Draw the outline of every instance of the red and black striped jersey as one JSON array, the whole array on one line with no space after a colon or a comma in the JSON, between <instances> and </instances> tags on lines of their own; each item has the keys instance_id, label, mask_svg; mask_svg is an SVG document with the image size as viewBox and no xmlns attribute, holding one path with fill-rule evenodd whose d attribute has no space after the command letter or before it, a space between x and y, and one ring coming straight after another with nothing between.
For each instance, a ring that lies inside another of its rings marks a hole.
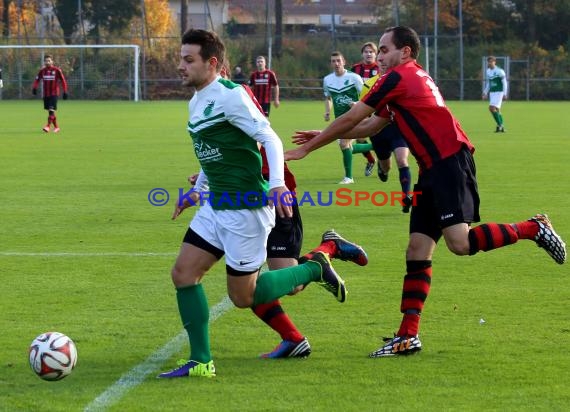
<instances>
[{"instance_id":1,"label":"red and black striped jersey","mask_svg":"<svg viewBox=\"0 0 570 412\"><path fill-rule=\"evenodd\" d=\"M272 99L271 92L273 87L278 85L277 77L273 71L267 69L263 71L256 71L251 74L249 84L252 88L255 96L260 104L266 104L270 103Z\"/></svg>"},{"instance_id":2,"label":"red and black striped jersey","mask_svg":"<svg viewBox=\"0 0 570 412\"><path fill-rule=\"evenodd\" d=\"M436 162L453 155L464 147L474 153L474 147L456 119L446 106L443 98L431 77L414 60L392 68L377 81L362 99L364 103L376 109L379 114L386 105L393 114L393 120L403 135L412 153L416 159L421 169L428 169Z\"/></svg>"},{"instance_id":3,"label":"red and black striped jersey","mask_svg":"<svg viewBox=\"0 0 570 412\"><path fill-rule=\"evenodd\" d=\"M41 69L38 73L33 83L32 89L37 89L40 81L42 81L43 89L43 97L59 96L60 92L59 86L60 82L64 93L67 93L68 88L66 79L61 69L55 66L48 67L46 66Z\"/></svg>"},{"instance_id":4,"label":"red and black striped jersey","mask_svg":"<svg viewBox=\"0 0 570 412\"><path fill-rule=\"evenodd\" d=\"M357 74L365 81L371 78L380 73L379 65L376 63L369 64L359 63L352 66L351 71Z\"/></svg>"}]
</instances>

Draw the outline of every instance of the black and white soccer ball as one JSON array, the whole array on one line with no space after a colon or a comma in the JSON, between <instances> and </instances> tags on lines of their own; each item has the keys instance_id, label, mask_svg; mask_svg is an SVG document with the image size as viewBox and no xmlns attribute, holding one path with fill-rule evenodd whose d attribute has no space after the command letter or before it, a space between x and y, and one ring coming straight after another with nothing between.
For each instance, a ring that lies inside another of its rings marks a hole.
<instances>
[{"instance_id":1,"label":"black and white soccer ball","mask_svg":"<svg viewBox=\"0 0 570 412\"><path fill-rule=\"evenodd\" d=\"M40 378L49 381L55 381L60 380L69 375L73 370L77 361L77 350L74 342L67 336L58 332L46 332L36 337L31 344L29 348L29 362L32 369Z\"/></svg>"}]
</instances>

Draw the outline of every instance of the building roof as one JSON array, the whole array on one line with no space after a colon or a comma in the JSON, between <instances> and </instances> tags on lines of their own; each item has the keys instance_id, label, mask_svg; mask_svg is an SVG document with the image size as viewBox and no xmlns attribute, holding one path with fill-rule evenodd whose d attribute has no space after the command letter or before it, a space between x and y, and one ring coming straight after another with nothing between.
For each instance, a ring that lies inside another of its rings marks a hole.
<instances>
[{"instance_id":1,"label":"building roof","mask_svg":"<svg viewBox=\"0 0 570 412\"><path fill-rule=\"evenodd\" d=\"M312 16L327 15L335 14L341 16L362 16L368 19L372 18L372 12L374 7L372 0L282 0L283 6L283 17L286 22L287 16L300 15ZM233 17L240 22L240 17L265 15L267 5L269 4L270 12L272 19L274 15L274 0L229 0L229 17Z\"/></svg>"}]
</instances>

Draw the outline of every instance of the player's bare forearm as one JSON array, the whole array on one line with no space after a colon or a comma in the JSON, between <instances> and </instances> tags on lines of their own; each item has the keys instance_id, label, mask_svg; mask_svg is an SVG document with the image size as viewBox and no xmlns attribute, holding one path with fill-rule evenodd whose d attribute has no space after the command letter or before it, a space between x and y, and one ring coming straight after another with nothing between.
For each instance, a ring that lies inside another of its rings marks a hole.
<instances>
[{"instance_id":1,"label":"player's bare forearm","mask_svg":"<svg viewBox=\"0 0 570 412\"><path fill-rule=\"evenodd\" d=\"M359 139L365 137L372 136L376 134L386 126L390 123L388 119L373 115L363 120L351 130L344 134L342 138L349 139Z\"/></svg>"}]
</instances>

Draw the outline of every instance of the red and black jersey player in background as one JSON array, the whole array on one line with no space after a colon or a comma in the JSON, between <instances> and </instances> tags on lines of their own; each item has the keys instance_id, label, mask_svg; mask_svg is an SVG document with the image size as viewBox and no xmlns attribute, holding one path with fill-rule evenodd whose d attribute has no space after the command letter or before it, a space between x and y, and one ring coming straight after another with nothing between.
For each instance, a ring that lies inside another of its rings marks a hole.
<instances>
[{"instance_id":1,"label":"red and black jersey player in background","mask_svg":"<svg viewBox=\"0 0 570 412\"><path fill-rule=\"evenodd\" d=\"M55 133L59 133L60 129L57 122L56 114L58 98L60 93L60 84L63 91L63 99L66 100L68 96L68 87L66 79L61 69L54 65L53 57L50 55L45 55L44 60L44 67L42 67L35 78L32 88L33 95L37 95L38 85L42 82L43 93L44 109L48 111L48 121L46 126L42 130L47 133L50 131L51 124L53 125Z\"/></svg>"},{"instance_id":2,"label":"red and black jersey player in background","mask_svg":"<svg viewBox=\"0 0 570 412\"><path fill-rule=\"evenodd\" d=\"M385 338L385 344L368 355L372 358L407 355L422 350L422 344L418 336L421 314L430 290L432 274L432 257L438 241L443 237L449 250L456 255L470 255L503 247L524 239L532 240L561 265L566 261L566 246L561 237L556 234L548 217L539 213L529 219L512 223L485 223L471 228L472 223L479 222L479 202L474 157L474 147L446 105L432 78L416 62L420 46L418 34L409 27L398 26L386 29L380 38L378 60L387 70L360 101L322 132L311 136L311 132L299 132L293 138L304 145L286 153L285 160L301 159L312 151L333 141L339 136L349 138L374 134L390 121L374 114L379 113L387 106L393 113L393 120L405 139L420 168L410 219L408 244L406 252L406 272L404 276L400 310L404 316L395 337ZM302 138L307 133L310 138ZM513 271L517 265L513 261Z\"/></svg>"},{"instance_id":3,"label":"red and black jersey player in background","mask_svg":"<svg viewBox=\"0 0 570 412\"><path fill-rule=\"evenodd\" d=\"M261 106L266 117L269 117L271 104L272 99L275 107L279 107L280 103L279 94L280 92L277 78L275 73L266 67L266 59L263 55L256 58L256 64L257 70L250 74L249 85L252 89L255 97Z\"/></svg>"}]
</instances>

